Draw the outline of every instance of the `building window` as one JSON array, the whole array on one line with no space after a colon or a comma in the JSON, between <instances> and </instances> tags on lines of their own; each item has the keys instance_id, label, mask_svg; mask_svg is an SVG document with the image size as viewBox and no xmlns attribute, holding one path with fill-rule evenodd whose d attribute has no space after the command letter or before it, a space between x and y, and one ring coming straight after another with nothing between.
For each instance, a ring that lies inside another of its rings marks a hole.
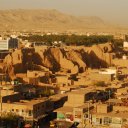
<instances>
[{"instance_id":1,"label":"building window","mask_svg":"<svg viewBox=\"0 0 128 128\"><path fill-rule=\"evenodd\" d=\"M121 118L117 118L116 117L112 118L112 123L115 124L121 124L122 121Z\"/></svg>"},{"instance_id":2,"label":"building window","mask_svg":"<svg viewBox=\"0 0 128 128\"><path fill-rule=\"evenodd\" d=\"M18 108L17 110L16 108L16 112L19 112Z\"/></svg>"},{"instance_id":3,"label":"building window","mask_svg":"<svg viewBox=\"0 0 128 128\"><path fill-rule=\"evenodd\" d=\"M104 117L104 124L106 125L110 123L110 119L108 117Z\"/></svg>"},{"instance_id":4,"label":"building window","mask_svg":"<svg viewBox=\"0 0 128 128\"><path fill-rule=\"evenodd\" d=\"M112 118L109 118L109 123L112 123Z\"/></svg>"},{"instance_id":5,"label":"building window","mask_svg":"<svg viewBox=\"0 0 128 128\"><path fill-rule=\"evenodd\" d=\"M82 114L81 116L81 111L75 111L75 118L81 118Z\"/></svg>"},{"instance_id":6,"label":"building window","mask_svg":"<svg viewBox=\"0 0 128 128\"><path fill-rule=\"evenodd\" d=\"M100 118L96 118L96 123L100 124Z\"/></svg>"},{"instance_id":7,"label":"building window","mask_svg":"<svg viewBox=\"0 0 128 128\"><path fill-rule=\"evenodd\" d=\"M84 118L88 118L88 114L86 114L85 113Z\"/></svg>"},{"instance_id":8,"label":"building window","mask_svg":"<svg viewBox=\"0 0 128 128\"><path fill-rule=\"evenodd\" d=\"M14 109L12 109L12 112L14 112Z\"/></svg>"},{"instance_id":9,"label":"building window","mask_svg":"<svg viewBox=\"0 0 128 128\"><path fill-rule=\"evenodd\" d=\"M128 120L124 118L122 120L123 123L126 123Z\"/></svg>"},{"instance_id":10,"label":"building window","mask_svg":"<svg viewBox=\"0 0 128 128\"><path fill-rule=\"evenodd\" d=\"M32 110L29 110L29 116L32 116L33 112Z\"/></svg>"}]
</instances>

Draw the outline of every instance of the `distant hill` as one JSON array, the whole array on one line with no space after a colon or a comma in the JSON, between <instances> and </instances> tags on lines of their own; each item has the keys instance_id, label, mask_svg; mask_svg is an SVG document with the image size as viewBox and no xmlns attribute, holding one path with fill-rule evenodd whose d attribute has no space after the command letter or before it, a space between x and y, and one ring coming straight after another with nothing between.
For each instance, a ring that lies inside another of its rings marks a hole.
<instances>
[{"instance_id":1,"label":"distant hill","mask_svg":"<svg viewBox=\"0 0 128 128\"><path fill-rule=\"evenodd\" d=\"M65 14L60 12L56 10L29 10L20 9L16 10L0 10L0 30L31 30L50 31L62 31L60 32L69 31L74 31L81 32L90 30L91 31L106 31L117 30L118 28L107 23L98 17L78 17Z\"/></svg>"}]
</instances>

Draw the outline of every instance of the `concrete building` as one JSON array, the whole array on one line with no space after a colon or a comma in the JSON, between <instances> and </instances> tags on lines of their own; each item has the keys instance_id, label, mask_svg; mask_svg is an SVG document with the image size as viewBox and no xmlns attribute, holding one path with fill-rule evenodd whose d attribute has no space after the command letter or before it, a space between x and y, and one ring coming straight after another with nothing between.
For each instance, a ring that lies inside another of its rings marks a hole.
<instances>
[{"instance_id":1,"label":"concrete building","mask_svg":"<svg viewBox=\"0 0 128 128\"><path fill-rule=\"evenodd\" d=\"M123 125L125 125L125 123L128 123L128 118L127 114L128 114L127 112L124 116L124 113L118 112L120 113L116 113L112 112L114 113L101 114L101 113L92 114L92 125L96 127L103 127L104 126L112 128L122 128Z\"/></svg>"},{"instance_id":2,"label":"concrete building","mask_svg":"<svg viewBox=\"0 0 128 128\"><path fill-rule=\"evenodd\" d=\"M110 109L112 109L110 105L104 104L98 104L96 107L96 112L99 113L107 113L113 110Z\"/></svg>"},{"instance_id":3,"label":"concrete building","mask_svg":"<svg viewBox=\"0 0 128 128\"><path fill-rule=\"evenodd\" d=\"M117 66L123 67L127 67L128 61L128 59L121 59L123 58L119 59L115 58L117 59L113 59L112 63Z\"/></svg>"},{"instance_id":4,"label":"concrete building","mask_svg":"<svg viewBox=\"0 0 128 128\"><path fill-rule=\"evenodd\" d=\"M73 113L73 107L66 106L64 107L59 108L56 110L54 111L57 112L57 120L61 120L72 121L74 120Z\"/></svg>"},{"instance_id":5,"label":"concrete building","mask_svg":"<svg viewBox=\"0 0 128 128\"><path fill-rule=\"evenodd\" d=\"M83 105L78 107L74 107L73 109L73 113L74 121L81 123L79 125L79 127L83 127L87 124L88 124L90 120L89 116L90 118L90 113L89 112L94 108L92 104L88 103L86 103Z\"/></svg>"},{"instance_id":6,"label":"concrete building","mask_svg":"<svg viewBox=\"0 0 128 128\"><path fill-rule=\"evenodd\" d=\"M90 80L95 81L104 81L109 82L114 80L114 74L105 74L102 72L103 73L95 72L94 73L90 73L88 77L89 77ZM101 80L101 78L102 78L102 79Z\"/></svg>"},{"instance_id":7,"label":"concrete building","mask_svg":"<svg viewBox=\"0 0 128 128\"><path fill-rule=\"evenodd\" d=\"M107 126L105 127L116 128L123 128L121 127L128 123L128 116L126 111L124 115L124 112L118 111L113 111L109 112L107 111L108 109L107 105L100 105L103 107L100 107L96 108L101 110L99 111L98 109L97 112L92 113L91 117L92 117L91 123L93 126L100 127Z\"/></svg>"},{"instance_id":8,"label":"concrete building","mask_svg":"<svg viewBox=\"0 0 128 128\"><path fill-rule=\"evenodd\" d=\"M72 85L73 84L73 80L69 79L69 76L65 75L56 75L56 83L60 85Z\"/></svg>"},{"instance_id":9,"label":"concrete building","mask_svg":"<svg viewBox=\"0 0 128 128\"><path fill-rule=\"evenodd\" d=\"M9 49L17 49L19 45L19 42L16 36L12 35L8 40Z\"/></svg>"},{"instance_id":10,"label":"concrete building","mask_svg":"<svg viewBox=\"0 0 128 128\"><path fill-rule=\"evenodd\" d=\"M8 50L9 48L8 40L0 40L0 50Z\"/></svg>"},{"instance_id":11,"label":"concrete building","mask_svg":"<svg viewBox=\"0 0 128 128\"><path fill-rule=\"evenodd\" d=\"M117 69L116 68L112 69L108 68L107 69L103 69L99 71L99 74L112 74L116 75L117 73Z\"/></svg>"},{"instance_id":12,"label":"concrete building","mask_svg":"<svg viewBox=\"0 0 128 128\"><path fill-rule=\"evenodd\" d=\"M110 99L108 103L109 104L105 104L99 103L101 104L96 104L96 105L95 109L91 112L91 122L92 126L97 127L103 127L107 126L105 127L116 128L121 128L127 124L128 124L128 118L127 114L128 110L126 106L123 106L123 102L121 100L115 99Z\"/></svg>"},{"instance_id":13,"label":"concrete building","mask_svg":"<svg viewBox=\"0 0 128 128\"><path fill-rule=\"evenodd\" d=\"M39 71L33 70L35 71L29 70L27 70L27 77L30 78L40 77L45 76L49 76L51 74L47 71Z\"/></svg>"},{"instance_id":14,"label":"concrete building","mask_svg":"<svg viewBox=\"0 0 128 128\"><path fill-rule=\"evenodd\" d=\"M123 47L126 48L128 48L128 42L126 41L123 42Z\"/></svg>"},{"instance_id":15,"label":"concrete building","mask_svg":"<svg viewBox=\"0 0 128 128\"><path fill-rule=\"evenodd\" d=\"M95 92L94 93L93 89L87 90L89 89L85 90L87 89L78 89L80 90L75 90L70 92L69 94L68 92L68 100L65 104L65 106L70 106L77 107L83 105L84 105L85 102L91 100L93 95Z\"/></svg>"},{"instance_id":16,"label":"concrete building","mask_svg":"<svg viewBox=\"0 0 128 128\"><path fill-rule=\"evenodd\" d=\"M27 70L27 74L26 77L23 78L23 80L30 84L37 85L39 85L39 83L46 83L46 84L50 83L51 80L49 76L50 76L50 72L48 71L37 71L33 70L35 71L31 70Z\"/></svg>"},{"instance_id":17,"label":"concrete building","mask_svg":"<svg viewBox=\"0 0 128 128\"><path fill-rule=\"evenodd\" d=\"M47 116L49 112L53 111L53 102L48 101L50 100L49 99L41 98L39 99L27 100L21 100L18 102L12 102L2 103L2 113L6 112L4 113L11 112L17 114L23 117L24 119L24 120L32 122L35 121L33 120L37 121L41 119L42 119ZM50 102L50 104L48 103Z\"/></svg>"},{"instance_id":18,"label":"concrete building","mask_svg":"<svg viewBox=\"0 0 128 128\"><path fill-rule=\"evenodd\" d=\"M11 37L6 40L0 40L0 50L5 50L14 49L18 48L19 42L18 44L18 39L16 38Z\"/></svg>"}]
</instances>

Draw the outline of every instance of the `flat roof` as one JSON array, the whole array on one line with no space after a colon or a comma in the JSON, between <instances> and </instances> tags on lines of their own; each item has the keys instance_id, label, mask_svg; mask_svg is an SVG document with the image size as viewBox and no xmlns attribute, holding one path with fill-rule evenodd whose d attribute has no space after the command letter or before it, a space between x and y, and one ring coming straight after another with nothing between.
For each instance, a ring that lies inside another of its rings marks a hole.
<instances>
[{"instance_id":1,"label":"flat roof","mask_svg":"<svg viewBox=\"0 0 128 128\"><path fill-rule=\"evenodd\" d=\"M68 93L69 95L72 94L76 94L80 95L85 94L96 91L92 88L83 88L85 89L74 90Z\"/></svg>"},{"instance_id":2,"label":"flat roof","mask_svg":"<svg viewBox=\"0 0 128 128\"><path fill-rule=\"evenodd\" d=\"M93 107L93 104L89 103L91 104L85 103L85 104L74 108L78 108L85 109L83 108Z\"/></svg>"},{"instance_id":3,"label":"flat roof","mask_svg":"<svg viewBox=\"0 0 128 128\"><path fill-rule=\"evenodd\" d=\"M38 98L40 99L27 100L20 100L20 102L19 102L5 103L6 104L12 104L21 105L25 105L29 106L33 105L47 101L49 99L43 98Z\"/></svg>"},{"instance_id":4,"label":"flat roof","mask_svg":"<svg viewBox=\"0 0 128 128\"><path fill-rule=\"evenodd\" d=\"M50 96L50 98L62 98L68 96L66 92L65 94L58 94Z\"/></svg>"},{"instance_id":5,"label":"flat roof","mask_svg":"<svg viewBox=\"0 0 128 128\"><path fill-rule=\"evenodd\" d=\"M66 94L58 94L56 95L50 96L50 100L55 102L56 101L61 100L59 99L69 96Z\"/></svg>"},{"instance_id":6,"label":"flat roof","mask_svg":"<svg viewBox=\"0 0 128 128\"><path fill-rule=\"evenodd\" d=\"M73 112L73 107L68 106L64 106L64 107L59 108L54 111L57 112L65 112L63 113Z\"/></svg>"},{"instance_id":7,"label":"flat roof","mask_svg":"<svg viewBox=\"0 0 128 128\"><path fill-rule=\"evenodd\" d=\"M100 116L109 117L122 118L128 118L128 112L124 111L126 112L118 112L112 111L114 112L104 113L95 113L91 115L95 115Z\"/></svg>"},{"instance_id":8,"label":"flat roof","mask_svg":"<svg viewBox=\"0 0 128 128\"><path fill-rule=\"evenodd\" d=\"M117 103L123 103L121 99L110 99L107 101L105 102Z\"/></svg>"}]
</instances>

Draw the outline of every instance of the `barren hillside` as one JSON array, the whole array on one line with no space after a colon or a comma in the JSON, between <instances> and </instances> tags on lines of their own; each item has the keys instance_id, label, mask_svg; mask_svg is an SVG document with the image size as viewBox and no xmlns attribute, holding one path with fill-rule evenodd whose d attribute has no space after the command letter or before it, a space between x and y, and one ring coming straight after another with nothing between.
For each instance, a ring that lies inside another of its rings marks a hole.
<instances>
[{"instance_id":1,"label":"barren hillside","mask_svg":"<svg viewBox=\"0 0 128 128\"><path fill-rule=\"evenodd\" d=\"M63 31L63 32L68 30L69 31L84 31L88 30L97 31L98 28L98 31L102 30L106 31L118 29L116 27L112 27L112 26L106 23L101 19L98 17L77 17L65 14L55 10L26 10L20 9L18 10L0 10L0 29L3 30L31 30L52 31Z\"/></svg>"},{"instance_id":2,"label":"barren hillside","mask_svg":"<svg viewBox=\"0 0 128 128\"><path fill-rule=\"evenodd\" d=\"M85 47L81 46L77 47L66 47L62 48L52 47L39 47L28 49L20 49L16 50L11 54L7 55L4 60L4 71L9 73L11 77L15 76L15 74L20 73L26 72L28 70L26 69L33 70L31 69L40 70L44 69L47 70L54 71L54 72L63 70L67 72L72 72L70 73L75 74L79 72L83 72L87 70L85 69L89 67L93 68L106 67L111 64L112 55L113 49L113 45L109 43L107 43L105 44L95 45L91 47Z\"/></svg>"}]
</instances>

